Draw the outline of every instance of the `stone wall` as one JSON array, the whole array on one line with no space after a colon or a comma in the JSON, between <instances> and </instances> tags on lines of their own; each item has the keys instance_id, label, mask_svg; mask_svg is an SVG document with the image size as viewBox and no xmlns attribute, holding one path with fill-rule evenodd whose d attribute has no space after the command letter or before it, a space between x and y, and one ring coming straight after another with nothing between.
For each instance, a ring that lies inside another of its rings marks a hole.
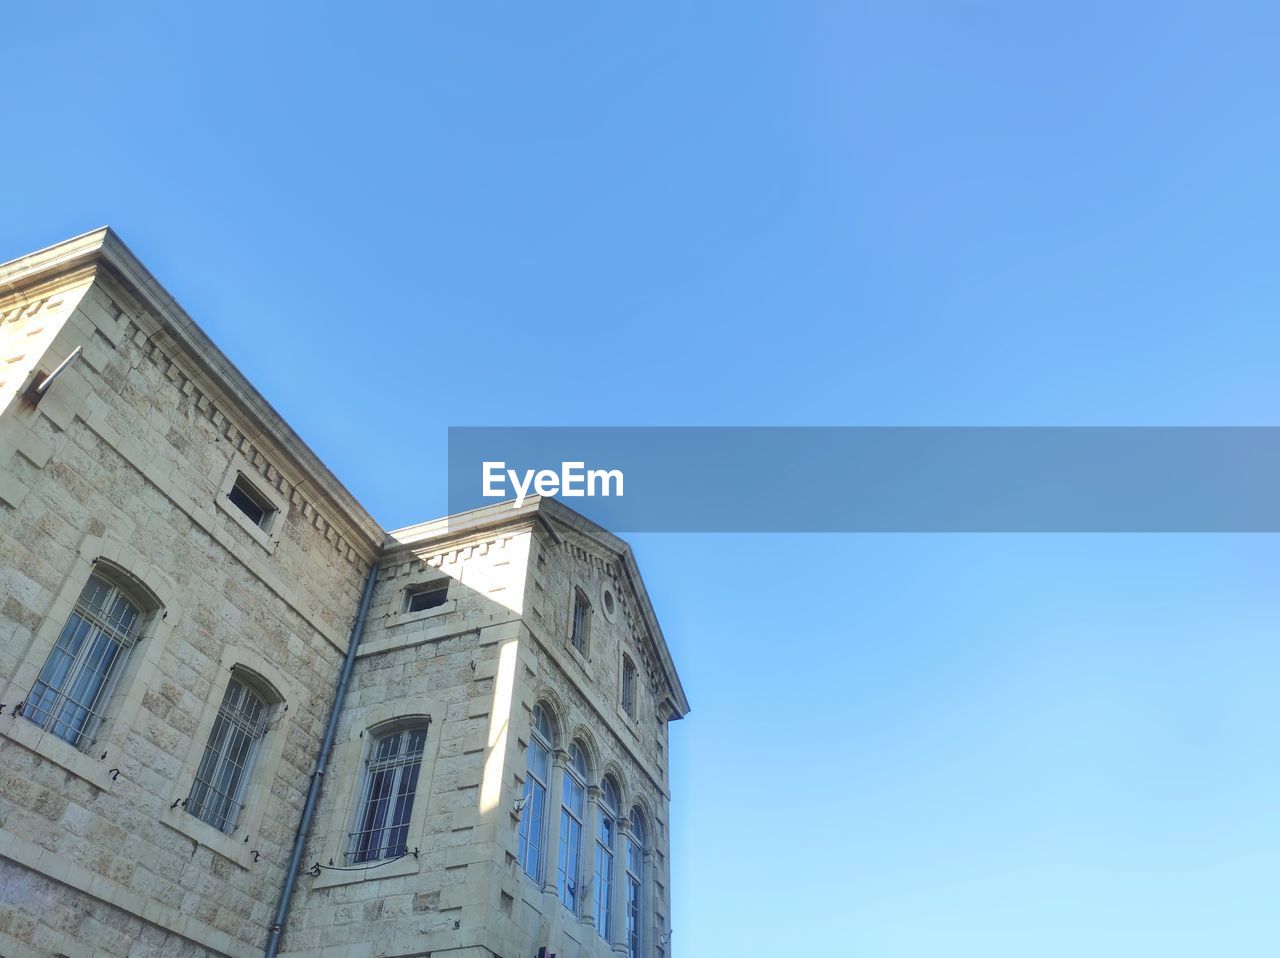
<instances>
[{"instance_id":1,"label":"stone wall","mask_svg":"<svg viewBox=\"0 0 1280 958\"><path fill-rule=\"evenodd\" d=\"M354 609L374 547L337 532L354 524L304 499L285 450L272 448L247 415L201 377L200 363L163 334L161 323L109 277L99 275L89 290L54 291L44 307L0 325L5 350L44 341L46 350L23 361L50 368L80 344L85 354L61 375L35 409L12 397L0 413L0 443L5 481L0 493L0 726L0 854L8 876L4 954L47 954L52 928L65 937L56 948L73 955L98 947L118 954L260 954L313 766ZM133 577L157 602L128 661L96 740L82 752L14 713L39 672L89 572L99 561ZM182 809L232 666L248 667L279 694L237 830L227 836ZM251 535L227 507L220 485L231 469L242 468L284 505L268 537ZM27 340L18 325L42 322L38 335ZM50 315L57 297L75 308Z\"/></svg>"},{"instance_id":2,"label":"stone wall","mask_svg":"<svg viewBox=\"0 0 1280 958\"><path fill-rule=\"evenodd\" d=\"M559 750L579 741L587 754L592 786L608 774L620 785L623 816L638 805L649 829L648 846L645 955L653 955L657 937L669 927L668 808L666 741L668 719L653 650L639 610L640 603L618 556L589 538L561 528L559 541L539 535L532 551L527 597L531 650L517 692L525 717L541 701L555 713ZM540 889L516 866L520 895L516 925L505 938L507 950L536 939L564 958L609 956L613 948L598 935L593 922L581 921L562 905L553 890ZM583 655L569 642L573 604L579 591L591 605L587 653ZM634 717L622 708L620 681L624 653L636 665L638 677ZM594 863L587 861L583 885L589 885ZM553 807L553 822L559 822L559 807ZM584 842L593 837L589 820ZM521 733L528 742L528 718Z\"/></svg>"},{"instance_id":3,"label":"stone wall","mask_svg":"<svg viewBox=\"0 0 1280 958\"><path fill-rule=\"evenodd\" d=\"M603 941L585 914L576 917L560 904L552 882L535 883L519 864L517 800L523 791L532 709L541 701L556 715L559 750L577 739L590 753L594 786L607 771L622 785L624 814L639 805L649 828L646 956L654 955L657 935L668 926L666 720L644 663L650 660L634 594L615 554L566 530L549 534L525 515L488 534L451 535L442 533L392 549L384 560L306 860L320 872L304 879L284 940L287 954L415 955L424 954L533 955L542 944L566 958L613 956L617 942ZM407 846L419 854L372 867L349 865L342 856L356 814L365 758L380 727L426 714L432 719ZM570 602L578 588L594 597L590 644L584 656L569 645ZM440 579L448 582L447 600L437 608L406 614L406 598L414 589ZM640 668L634 719L621 709L618 676L624 651ZM554 806L548 819L546 844L552 878L560 812ZM605 614L605 591L611 594L611 611Z\"/></svg>"},{"instance_id":4,"label":"stone wall","mask_svg":"<svg viewBox=\"0 0 1280 958\"><path fill-rule=\"evenodd\" d=\"M625 949L595 933L589 906L572 915L556 898L554 879L560 791L553 783L546 838L550 882L534 883L517 860L532 710L540 701L556 715L558 763L575 739L589 752L593 791L607 773L621 786L623 815L640 806L650 830L644 958L660 958L656 940L667 924L667 721L687 708L626 545L555 503L506 504L386 535L108 230L0 266L0 575L0 955L257 955L266 941L362 589L372 565L378 576L282 947L292 955L516 957L548 944L562 958L604 958ZM92 740L75 747L23 715L27 697L91 573L126 584L143 607L144 621ZM184 806L233 669L267 699L269 716L235 826L226 833L195 818ZM369 863L346 859L371 742L387 732L426 727L426 741L404 856ZM275 517L256 525L227 496L237 478L248 481ZM581 653L569 641L574 595L591 602L590 641ZM406 611L413 590L447 582L444 600L420 611ZM637 667L636 704L624 710L619 683L624 656ZM36 405L22 393L80 348Z\"/></svg>"},{"instance_id":5,"label":"stone wall","mask_svg":"<svg viewBox=\"0 0 1280 958\"><path fill-rule=\"evenodd\" d=\"M496 829L509 814L499 807L513 786L503 766L512 750L507 743L506 720L521 629L519 616L529 536L527 530L393 550L383 562L305 861L321 864L320 874L303 878L283 943L289 954L390 955L450 952L483 943L495 883ZM361 865L345 871L348 835L356 812L365 759L374 736L391 723L428 718L430 723L407 845L418 854L371 868ZM434 582L447 582L447 599L442 605L419 612L405 613L407 591Z\"/></svg>"}]
</instances>

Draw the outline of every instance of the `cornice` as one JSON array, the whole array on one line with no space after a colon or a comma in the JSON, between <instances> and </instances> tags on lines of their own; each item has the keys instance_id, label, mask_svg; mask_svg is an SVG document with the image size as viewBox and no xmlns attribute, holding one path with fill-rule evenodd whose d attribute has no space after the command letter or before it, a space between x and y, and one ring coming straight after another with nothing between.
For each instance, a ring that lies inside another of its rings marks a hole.
<instances>
[{"instance_id":1,"label":"cornice","mask_svg":"<svg viewBox=\"0 0 1280 958\"><path fill-rule=\"evenodd\" d=\"M447 543L451 544L502 531L515 531L536 526L545 531L557 545L564 544L566 530L582 537L616 558L619 567L638 603L641 623L657 655L667 687L665 698L669 702L673 718L681 718L691 710L664 635L630 547L625 541L554 499L534 496L529 498L517 509L510 500L388 532L384 554L395 554L403 550L421 551L437 550Z\"/></svg>"},{"instance_id":2,"label":"cornice","mask_svg":"<svg viewBox=\"0 0 1280 958\"><path fill-rule=\"evenodd\" d=\"M382 528L283 418L209 338L110 228L104 227L0 265L0 302L34 300L54 289L93 279L104 279L121 291L139 307L126 321L147 334L148 348L162 350L170 363L180 358L194 386L198 387L209 403L242 421L254 434L250 437L268 460L282 461L299 479L290 483L301 498L318 503L342 524L333 531L351 542L365 562L375 559L386 535Z\"/></svg>"},{"instance_id":3,"label":"cornice","mask_svg":"<svg viewBox=\"0 0 1280 958\"><path fill-rule=\"evenodd\" d=\"M159 353L205 396L207 404L231 413L253 431L242 438L262 453L268 478L275 458L300 478L290 480L293 492L312 510L308 518L321 524L327 518L309 505L314 501L340 523L330 531L337 545L345 538L364 561L394 561L408 553L440 548L447 543L464 543L507 531L537 528L559 546L567 529L590 540L616 558L638 603L641 621L656 651L667 683L666 698L674 718L684 717L690 707L629 544L554 499L531 497L518 509L506 502L386 532L211 340L109 227L102 227L0 265L0 308L25 308L57 289L103 278L138 305L126 321L142 334L143 348Z\"/></svg>"}]
</instances>

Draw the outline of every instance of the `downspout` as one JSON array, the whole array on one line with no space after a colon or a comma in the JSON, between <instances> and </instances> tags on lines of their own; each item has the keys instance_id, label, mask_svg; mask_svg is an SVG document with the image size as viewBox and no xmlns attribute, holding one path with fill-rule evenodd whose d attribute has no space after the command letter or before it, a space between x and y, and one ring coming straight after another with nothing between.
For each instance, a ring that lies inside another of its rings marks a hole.
<instances>
[{"instance_id":1,"label":"downspout","mask_svg":"<svg viewBox=\"0 0 1280 958\"><path fill-rule=\"evenodd\" d=\"M278 953L284 926L297 880L299 867L320 792L331 749L355 662L364 624L377 576L378 562L376 556L371 565L351 631L347 650L316 766L311 778L307 797L300 822L295 835L293 850L267 944L264 953L265 958L274 958Z\"/></svg>"}]
</instances>

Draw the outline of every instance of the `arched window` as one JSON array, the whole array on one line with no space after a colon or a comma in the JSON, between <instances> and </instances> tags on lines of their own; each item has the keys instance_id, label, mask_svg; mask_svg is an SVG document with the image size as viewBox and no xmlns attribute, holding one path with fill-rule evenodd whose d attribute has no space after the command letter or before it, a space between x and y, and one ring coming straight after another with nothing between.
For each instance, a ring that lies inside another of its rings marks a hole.
<instances>
[{"instance_id":1,"label":"arched window","mask_svg":"<svg viewBox=\"0 0 1280 958\"><path fill-rule=\"evenodd\" d=\"M628 958L641 958L643 933L643 902L644 862L646 831L643 814L638 807L631 811L629 832L626 843L626 910L627 934L626 940Z\"/></svg>"},{"instance_id":2,"label":"arched window","mask_svg":"<svg viewBox=\"0 0 1280 958\"><path fill-rule=\"evenodd\" d=\"M527 771L524 789L523 811L520 824L519 858L526 873L536 881L541 882L548 783L550 770L550 758L554 737L550 718L544 706L539 703L533 711L532 731L528 748Z\"/></svg>"},{"instance_id":3,"label":"arched window","mask_svg":"<svg viewBox=\"0 0 1280 958\"><path fill-rule=\"evenodd\" d=\"M353 831L348 836L347 863L353 864L399 857L406 854L409 826L428 730L426 723L407 727L397 727L372 739Z\"/></svg>"},{"instance_id":4,"label":"arched window","mask_svg":"<svg viewBox=\"0 0 1280 958\"><path fill-rule=\"evenodd\" d=\"M269 708L266 698L240 676L233 673L225 692L190 793L185 804L188 812L219 830L229 833L234 831L259 745L266 732Z\"/></svg>"},{"instance_id":5,"label":"arched window","mask_svg":"<svg viewBox=\"0 0 1280 958\"><path fill-rule=\"evenodd\" d=\"M133 590L127 590L109 570L95 566L43 667L23 707L22 715L47 731L81 749L92 743L103 716L103 712L129 653L138 640L144 616L143 603Z\"/></svg>"},{"instance_id":6,"label":"arched window","mask_svg":"<svg viewBox=\"0 0 1280 958\"><path fill-rule=\"evenodd\" d=\"M596 927L600 935L608 941L612 940L611 904L614 876L614 862L617 831L617 820L620 803L618 790L612 779L605 778L601 786L599 817L596 840L595 879L595 915Z\"/></svg>"},{"instance_id":7,"label":"arched window","mask_svg":"<svg viewBox=\"0 0 1280 958\"><path fill-rule=\"evenodd\" d=\"M588 775L585 755L576 741L569 749L569 759L565 769L563 783L563 795L558 862L558 886L561 901L577 915L579 906L579 862L585 807L586 783Z\"/></svg>"}]
</instances>

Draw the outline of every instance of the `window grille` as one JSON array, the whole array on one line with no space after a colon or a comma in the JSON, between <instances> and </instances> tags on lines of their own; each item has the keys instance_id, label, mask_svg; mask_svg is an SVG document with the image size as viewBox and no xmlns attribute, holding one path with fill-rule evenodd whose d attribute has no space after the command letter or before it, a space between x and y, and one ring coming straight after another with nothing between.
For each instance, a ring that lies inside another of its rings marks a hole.
<instances>
[{"instance_id":1,"label":"window grille","mask_svg":"<svg viewBox=\"0 0 1280 958\"><path fill-rule=\"evenodd\" d=\"M259 744L266 731L268 707L264 699L234 676L229 681L185 807L190 814L224 832L234 831Z\"/></svg>"},{"instance_id":2,"label":"window grille","mask_svg":"<svg viewBox=\"0 0 1280 958\"><path fill-rule=\"evenodd\" d=\"M348 835L347 864L355 864L402 856L407 853L407 837L427 733L427 726L392 731L373 741L370 757L366 761L365 778L356 822L358 827Z\"/></svg>"},{"instance_id":3,"label":"window grille","mask_svg":"<svg viewBox=\"0 0 1280 958\"><path fill-rule=\"evenodd\" d=\"M629 716L635 718L635 697L636 669L630 658L624 655L623 663L621 689L622 707Z\"/></svg>"},{"instance_id":4,"label":"window grille","mask_svg":"<svg viewBox=\"0 0 1280 958\"><path fill-rule=\"evenodd\" d=\"M23 706L22 714L40 727L79 748L85 748L92 743L103 718L103 714L130 650L138 641L142 615L140 608L116 586L97 574L90 576Z\"/></svg>"},{"instance_id":5,"label":"window grille","mask_svg":"<svg viewBox=\"0 0 1280 958\"><path fill-rule=\"evenodd\" d=\"M580 591L576 591L574 604L571 635L571 644L580 652L586 655L588 638L588 628L590 608L588 601Z\"/></svg>"}]
</instances>

